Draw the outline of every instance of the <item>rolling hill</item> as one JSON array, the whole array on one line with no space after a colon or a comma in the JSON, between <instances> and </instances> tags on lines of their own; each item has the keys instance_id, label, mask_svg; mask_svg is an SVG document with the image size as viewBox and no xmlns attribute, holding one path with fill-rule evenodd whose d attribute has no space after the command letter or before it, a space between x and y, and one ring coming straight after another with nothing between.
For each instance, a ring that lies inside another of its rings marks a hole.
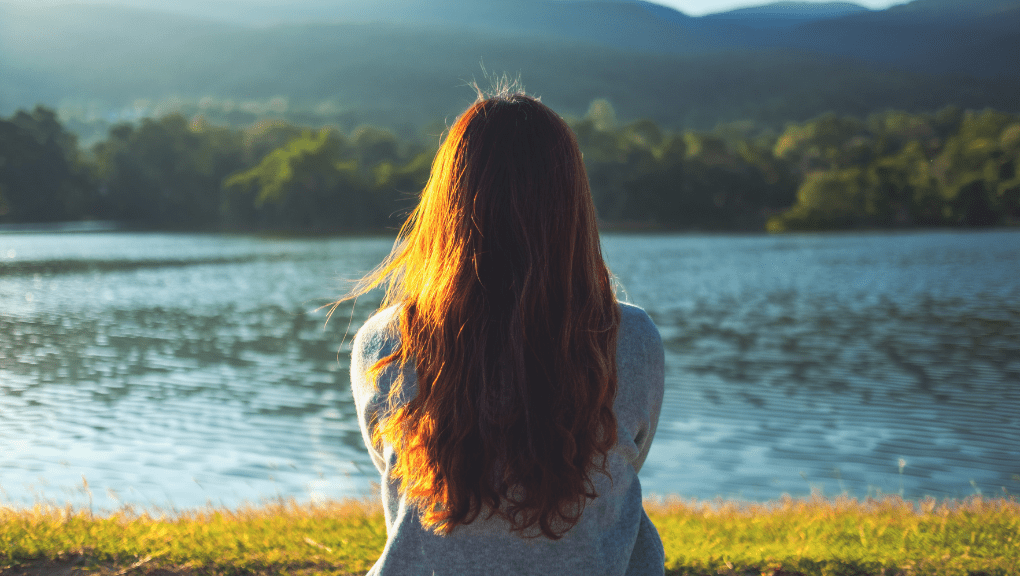
<instances>
[{"instance_id":1,"label":"rolling hill","mask_svg":"<svg viewBox=\"0 0 1020 576\"><path fill-rule=\"evenodd\" d=\"M582 115L593 98L608 98L623 118L649 117L667 126L709 127L719 122L749 119L778 126L829 111L860 115L893 107L915 112L953 105L1020 110L1020 0L922 0L876 12L846 2L808 5L789 2L697 18L641 0L519 0L507 3L472 0L396 0L347 4L343 12L324 0L234 2L186 0L165 13L137 7L81 4L24 8L0 3L0 114L40 102L85 110L110 121L131 116L124 111L143 102L214 103L224 119L244 123L265 112L240 110L245 102L276 100L286 102L279 112L347 125L369 122L392 126L434 122L459 111L473 96L464 84L487 70L521 75L526 87L569 115Z\"/></svg>"}]
</instances>

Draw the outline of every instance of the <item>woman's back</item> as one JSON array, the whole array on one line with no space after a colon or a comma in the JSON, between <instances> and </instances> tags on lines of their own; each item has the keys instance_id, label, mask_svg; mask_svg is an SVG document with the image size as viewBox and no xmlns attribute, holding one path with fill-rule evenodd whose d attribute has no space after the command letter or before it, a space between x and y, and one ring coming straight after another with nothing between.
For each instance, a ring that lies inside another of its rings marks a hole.
<instances>
[{"instance_id":1,"label":"woman's back","mask_svg":"<svg viewBox=\"0 0 1020 576\"><path fill-rule=\"evenodd\" d=\"M483 514L472 523L456 527L445 536L421 527L417 510L400 491L400 481L390 475L397 456L392 446L372 444L379 415L388 413L415 394L414 387L404 387L401 396L390 400L389 390L401 369L391 363L373 381L368 375L372 366L400 346L397 308L389 308L375 315L357 332L352 352L352 388L365 443L383 479L382 491L388 537L386 549L370 575L511 575L548 574L554 571L557 576L615 574L642 575L663 573L663 551L659 537L642 508L642 496L637 474L647 454L656 427L663 394L663 350L658 331L642 309L622 303L616 355L618 390L613 407L617 422L617 442L608 455L608 474L592 477L598 497L588 502L579 520L560 540L552 540L537 534L513 534L504 518ZM403 382L416 382L413 366L404 365Z\"/></svg>"},{"instance_id":2,"label":"woman's back","mask_svg":"<svg viewBox=\"0 0 1020 576\"><path fill-rule=\"evenodd\" d=\"M366 444L383 477L388 536L386 549L373 574L653 574L662 572L662 550L656 531L643 512L637 474L654 434L663 388L663 351L655 326L641 309L618 303L602 254L594 206L576 137L561 117L540 102L523 94L508 93L478 101L454 123L438 152L419 203L406 222L390 257L361 283L354 296L384 283L388 288L382 311L359 331L353 352L352 381Z\"/></svg>"}]
</instances>

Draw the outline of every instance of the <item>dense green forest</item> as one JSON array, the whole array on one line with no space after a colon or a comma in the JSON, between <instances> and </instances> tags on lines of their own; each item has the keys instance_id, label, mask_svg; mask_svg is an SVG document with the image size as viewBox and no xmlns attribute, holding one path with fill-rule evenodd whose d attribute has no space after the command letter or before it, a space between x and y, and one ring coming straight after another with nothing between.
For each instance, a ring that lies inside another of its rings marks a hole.
<instances>
[{"instance_id":1,"label":"dense green forest","mask_svg":"<svg viewBox=\"0 0 1020 576\"><path fill-rule=\"evenodd\" d=\"M667 131L651 120L620 123L607 100L595 100L584 117L570 121L582 147L600 217L607 228L653 230L816 230L929 226L1014 225L1020 223L1020 115L946 108L932 115L889 111L864 118L826 115L776 131L750 121L722 124L709 131ZM105 139L83 149L50 108L40 106L0 119L0 223L104 220L144 229L333 232L379 231L398 227L426 180L442 128L429 129L414 137L364 125L347 133L332 127L307 128L280 121L264 121L243 129L213 125L200 115L189 119L177 114L113 126Z\"/></svg>"}]
</instances>

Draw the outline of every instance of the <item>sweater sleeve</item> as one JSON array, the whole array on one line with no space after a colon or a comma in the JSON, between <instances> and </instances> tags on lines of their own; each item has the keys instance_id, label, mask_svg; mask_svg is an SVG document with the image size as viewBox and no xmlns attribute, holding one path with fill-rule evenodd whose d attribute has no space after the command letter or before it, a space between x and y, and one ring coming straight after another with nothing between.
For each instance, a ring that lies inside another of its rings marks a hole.
<instances>
[{"instance_id":1,"label":"sweater sleeve","mask_svg":"<svg viewBox=\"0 0 1020 576\"><path fill-rule=\"evenodd\" d=\"M632 461L635 471L639 471L648 455L657 427L664 395L664 350L659 331L645 311L633 305L621 304L621 338L617 358L619 379L627 381L627 396L624 406L618 408L636 412L638 425L633 430L633 441L637 448L637 457Z\"/></svg>"},{"instance_id":2,"label":"sweater sleeve","mask_svg":"<svg viewBox=\"0 0 1020 576\"><path fill-rule=\"evenodd\" d=\"M385 460L382 447L372 442L372 437L381 417L388 408L390 386L392 382L391 370L385 370L374 379L370 377L369 372L376 362L392 353L398 344L395 322L398 317L394 308L390 308L371 317L358 331L352 344L351 359L351 383L359 424L365 445L376 468L382 473L385 468Z\"/></svg>"},{"instance_id":3,"label":"sweater sleeve","mask_svg":"<svg viewBox=\"0 0 1020 576\"><path fill-rule=\"evenodd\" d=\"M648 426L639 437L634 439L639 448L639 455L635 463L635 469L639 472L649 452L657 427L664 395L664 355L663 348L656 332L657 354L653 347L649 363L649 380L650 386L648 390L647 400L649 408L649 415Z\"/></svg>"}]
</instances>

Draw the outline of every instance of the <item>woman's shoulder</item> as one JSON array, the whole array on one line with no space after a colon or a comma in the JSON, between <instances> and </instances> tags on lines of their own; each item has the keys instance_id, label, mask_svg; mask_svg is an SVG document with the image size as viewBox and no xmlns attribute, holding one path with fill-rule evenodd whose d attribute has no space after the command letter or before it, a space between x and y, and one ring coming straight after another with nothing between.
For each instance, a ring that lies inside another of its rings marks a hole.
<instances>
[{"instance_id":1,"label":"woman's shoulder","mask_svg":"<svg viewBox=\"0 0 1020 576\"><path fill-rule=\"evenodd\" d=\"M371 366L378 360L392 353L399 344L400 328L400 306L391 306L375 313L359 328L352 345L352 360L355 370ZM662 343L658 329L645 310L631 303L618 302L620 313L620 325L618 333L618 357L637 357L662 356Z\"/></svg>"},{"instance_id":2,"label":"woman's shoulder","mask_svg":"<svg viewBox=\"0 0 1020 576\"><path fill-rule=\"evenodd\" d=\"M623 339L640 341L648 345L661 347L661 338L657 327L644 309L630 303L618 302L621 313L620 325L618 338Z\"/></svg>"},{"instance_id":3,"label":"woman's shoulder","mask_svg":"<svg viewBox=\"0 0 1020 576\"><path fill-rule=\"evenodd\" d=\"M616 356L618 375L622 386L650 386L655 389L661 388L664 375L664 349L659 331L650 317L643 309L634 305L620 302L621 320L617 338L617 352Z\"/></svg>"},{"instance_id":4,"label":"woman's shoulder","mask_svg":"<svg viewBox=\"0 0 1020 576\"><path fill-rule=\"evenodd\" d=\"M393 353L399 343L399 306L394 306L379 311L370 317L358 330L354 338L351 351L352 375L356 377L364 374L379 360Z\"/></svg>"},{"instance_id":5,"label":"woman's shoulder","mask_svg":"<svg viewBox=\"0 0 1020 576\"><path fill-rule=\"evenodd\" d=\"M357 332L355 338L370 339L380 337L384 338L399 335L399 327L400 307L395 305L378 311L368 318Z\"/></svg>"}]
</instances>

